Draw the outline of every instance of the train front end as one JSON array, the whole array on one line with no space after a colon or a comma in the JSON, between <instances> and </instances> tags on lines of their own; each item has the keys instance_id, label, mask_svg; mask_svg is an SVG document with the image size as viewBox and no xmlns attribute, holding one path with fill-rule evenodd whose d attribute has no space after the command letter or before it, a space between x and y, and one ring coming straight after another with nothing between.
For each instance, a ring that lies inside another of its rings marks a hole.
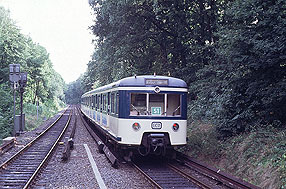
<instances>
[{"instance_id":1,"label":"train front end","mask_svg":"<svg viewBox=\"0 0 286 189\"><path fill-rule=\"evenodd\" d=\"M144 156L150 154L165 155L176 146L182 146L186 144L187 124L187 86L185 82L179 79L175 78L160 76L146 76L144 77L130 79L129 82L122 83L123 87L119 87L121 99L120 114L119 113L117 136L120 136L120 144L134 148L136 148L136 152Z\"/></svg>"}]
</instances>

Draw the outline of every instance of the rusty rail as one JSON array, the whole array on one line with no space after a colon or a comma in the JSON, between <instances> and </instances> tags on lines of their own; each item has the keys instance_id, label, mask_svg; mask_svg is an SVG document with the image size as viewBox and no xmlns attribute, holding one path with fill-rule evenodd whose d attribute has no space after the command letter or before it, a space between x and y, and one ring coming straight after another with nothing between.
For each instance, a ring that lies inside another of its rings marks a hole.
<instances>
[{"instance_id":1,"label":"rusty rail","mask_svg":"<svg viewBox=\"0 0 286 189\"><path fill-rule=\"evenodd\" d=\"M66 141L64 142L65 146L64 150L62 154L62 160L65 162L69 160L71 152L72 149L73 151L74 145L73 147L74 142L73 140L75 132L77 119L77 116L75 116L74 124L73 125L70 135Z\"/></svg>"},{"instance_id":2,"label":"rusty rail","mask_svg":"<svg viewBox=\"0 0 286 189\"><path fill-rule=\"evenodd\" d=\"M12 139L8 141L3 143L0 147L0 155L1 155L8 151L15 146L16 140L14 137Z\"/></svg>"}]
</instances>

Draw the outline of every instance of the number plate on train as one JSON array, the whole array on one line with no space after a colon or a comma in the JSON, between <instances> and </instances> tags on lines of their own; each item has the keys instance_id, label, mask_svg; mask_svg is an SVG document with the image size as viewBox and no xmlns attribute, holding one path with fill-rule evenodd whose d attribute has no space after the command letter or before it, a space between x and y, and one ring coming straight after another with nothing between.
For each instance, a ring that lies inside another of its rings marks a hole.
<instances>
[{"instance_id":1,"label":"number plate on train","mask_svg":"<svg viewBox=\"0 0 286 189\"><path fill-rule=\"evenodd\" d=\"M153 129L161 129L162 127L162 123L160 122L152 122L151 127Z\"/></svg>"}]
</instances>

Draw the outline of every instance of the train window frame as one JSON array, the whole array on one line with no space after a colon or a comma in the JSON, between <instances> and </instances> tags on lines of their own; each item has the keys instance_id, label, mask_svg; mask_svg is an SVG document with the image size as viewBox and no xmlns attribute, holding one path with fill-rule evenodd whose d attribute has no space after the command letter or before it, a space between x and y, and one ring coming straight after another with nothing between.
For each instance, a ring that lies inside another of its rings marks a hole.
<instances>
[{"instance_id":1,"label":"train window frame","mask_svg":"<svg viewBox=\"0 0 286 189\"><path fill-rule=\"evenodd\" d=\"M103 108L103 112L106 112L106 94L103 94L103 104L102 102Z\"/></svg>"},{"instance_id":2,"label":"train window frame","mask_svg":"<svg viewBox=\"0 0 286 189\"><path fill-rule=\"evenodd\" d=\"M110 95L111 97L110 92L108 92L107 95L107 108L106 106L107 110L106 108L107 113L110 113L111 112L111 108L110 104L111 102Z\"/></svg>"},{"instance_id":3,"label":"train window frame","mask_svg":"<svg viewBox=\"0 0 286 189\"><path fill-rule=\"evenodd\" d=\"M91 95L91 106L93 110L94 108L94 97L95 96Z\"/></svg>"},{"instance_id":4,"label":"train window frame","mask_svg":"<svg viewBox=\"0 0 286 189\"><path fill-rule=\"evenodd\" d=\"M130 92L130 96L129 100L130 104L129 109L129 115L132 116L140 116L145 114L146 116L147 112L145 111L149 110L147 108L147 103L146 99L148 99L147 94L148 93L134 92ZM139 101L140 97L142 99L144 99ZM143 97L141 96L146 95ZM137 102L136 104L134 103ZM137 101L136 99L137 97Z\"/></svg>"},{"instance_id":5,"label":"train window frame","mask_svg":"<svg viewBox=\"0 0 286 189\"><path fill-rule=\"evenodd\" d=\"M96 93L94 97L95 99L95 110L97 110L97 102L98 98L97 100L97 95Z\"/></svg>"},{"instance_id":6,"label":"train window frame","mask_svg":"<svg viewBox=\"0 0 286 189\"><path fill-rule=\"evenodd\" d=\"M115 94L116 98L115 96L116 100L116 105L115 114L118 115L119 113L119 92L116 92L116 96Z\"/></svg>"},{"instance_id":7,"label":"train window frame","mask_svg":"<svg viewBox=\"0 0 286 189\"><path fill-rule=\"evenodd\" d=\"M96 110L96 98L95 97L96 95L94 93L93 98L93 109Z\"/></svg>"},{"instance_id":8,"label":"train window frame","mask_svg":"<svg viewBox=\"0 0 286 189\"><path fill-rule=\"evenodd\" d=\"M100 111L100 94L98 94L97 97L98 98L97 105L97 110Z\"/></svg>"},{"instance_id":9,"label":"train window frame","mask_svg":"<svg viewBox=\"0 0 286 189\"><path fill-rule=\"evenodd\" d=\"M113 113L114 115L115 111L114 107L115 105L115 98L114 100L115 93L112 92L110 96L111 100L111 113Z\"/></svg>"},{"instance_id":10,"label":"train window frame","mask_svg":"<svg viewBox=\"0 0 286 189\"><path fill-rule=\"evenodd\" d=\"M128 94L130 94L129 103L130 103L129 110L129 116L148 116L157 117L155 116L162 117L181 117L182 115L182 98L183 94L179 93L161 92L163 93L158 94L151 92L137 92L133 91ZM136 111L136 115L134 109L135 108L137 107L132 104L132 95L135 94L145 94L146 96L146 109L145 111L141 108ZM155 103L154 104L153 108L160 108L159 114L152 114L152 105L149 100L153 100L153 102L157 101L157 104ZM157 96L155 95L163 95L163 97L159 97L163 99L155 99L153 97ZM142 109L143 111L139 110ZM162 103L164 104L159 104Z\"/></svg>"}]
</instances>

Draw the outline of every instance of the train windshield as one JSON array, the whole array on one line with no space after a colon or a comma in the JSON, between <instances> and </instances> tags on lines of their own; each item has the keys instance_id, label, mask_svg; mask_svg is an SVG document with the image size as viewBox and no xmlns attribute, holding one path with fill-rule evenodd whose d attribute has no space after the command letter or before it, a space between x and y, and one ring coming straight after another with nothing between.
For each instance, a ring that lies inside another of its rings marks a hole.
<instances>
[{"instance_id":1,"label":"train windshield","mask_svg":"<svg viewBox=\"0 0 286 189\"><path fill-rule=\"evenodd\" d=\"M181 95L179 94L162 94L136 93L131 93L130 114L130 115L137 116L149 115L154 116L180 116L181 114Z\"/></svg>"}]
</instances>

